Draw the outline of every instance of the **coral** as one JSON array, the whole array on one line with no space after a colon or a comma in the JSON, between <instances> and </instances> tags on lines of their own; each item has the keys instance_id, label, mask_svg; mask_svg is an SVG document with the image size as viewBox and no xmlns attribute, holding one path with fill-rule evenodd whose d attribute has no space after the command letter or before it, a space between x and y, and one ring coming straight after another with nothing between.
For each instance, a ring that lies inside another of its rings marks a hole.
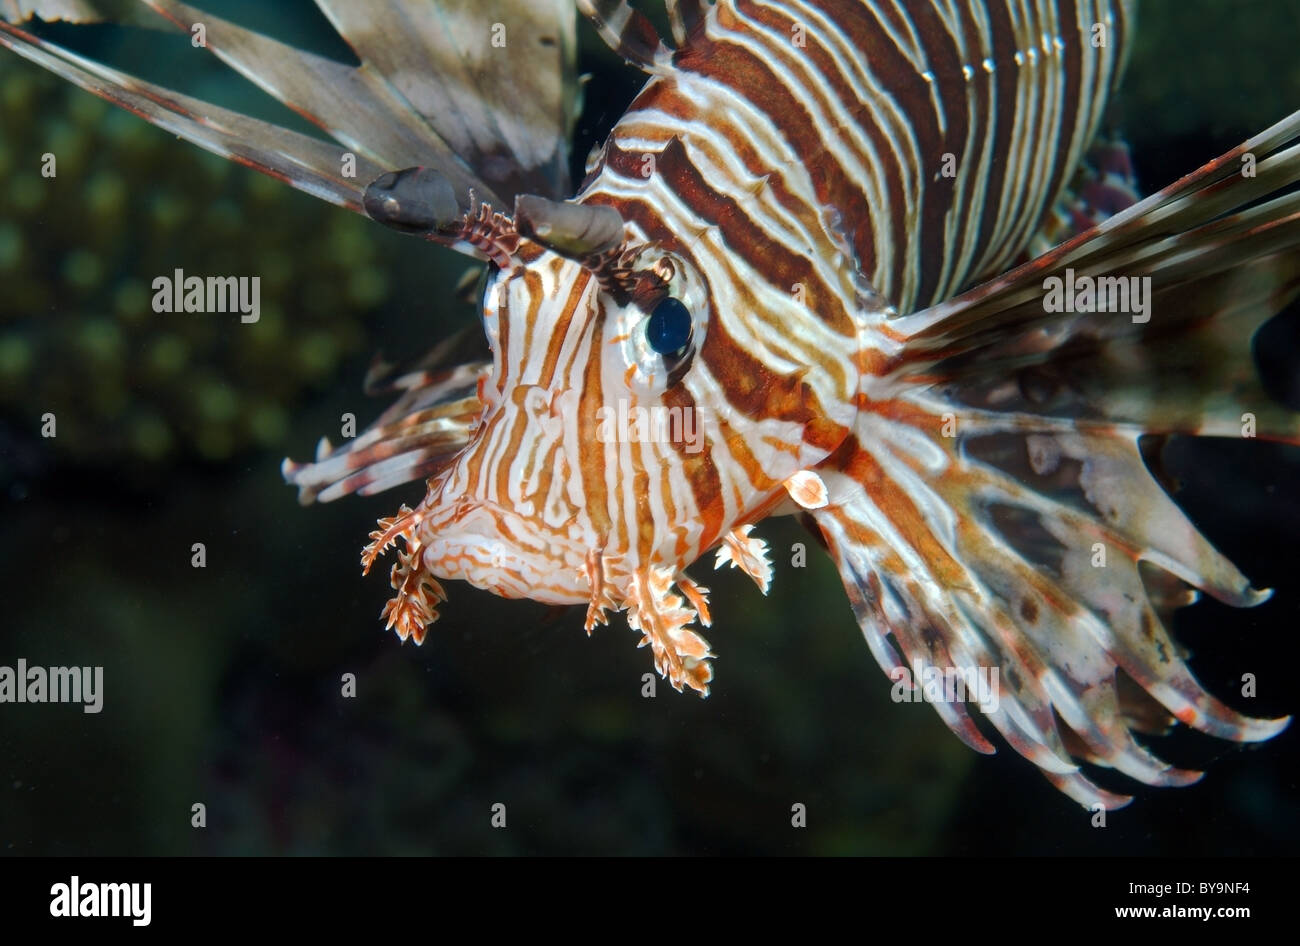
<instances>
[{"instance_id":1,"label":"coral","mask_svg":"<svg viewBox=\"0 0 1300 946\"><path fill-rule=\"evenodd\" d=\"M16 429L36 438L45 411L57 417L57 436L47 444L61 459L107 467L127 461L156 466L188 457L220 462L254 446L282 449L296 406L311 389L342 382L335 370L346 355L369 350L365 318L391 294L388 269L376 262L376 244L367 221L294 192L278 183L178 143L168 135L12 57L0 58L0 282L0 410ZM178 269L191 276L260 276L260 318L244 324L238 312L154 312L152 281ZM43 154L55 155L56 177L42 177Z\"/></svg>"}]
</instances>

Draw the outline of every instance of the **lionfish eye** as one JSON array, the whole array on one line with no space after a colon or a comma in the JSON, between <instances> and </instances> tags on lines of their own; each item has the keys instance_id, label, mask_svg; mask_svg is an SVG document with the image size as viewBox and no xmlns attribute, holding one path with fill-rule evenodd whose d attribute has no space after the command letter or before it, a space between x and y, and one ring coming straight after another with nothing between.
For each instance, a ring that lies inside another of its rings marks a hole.
<instances>
[{"instance_id":1,"label":"lionfish eye","mask_svg":"<svg viewBox=\"0 0 1300 946\"><path fill-rule=\"evenodd\" d=\"M673 297L665 297L654 306L648 318L645 330L647 342L656 353L666 357L680 356L686 348L691 338L692 322L690 311L681 301Z\"/></svg>"}]
</instances>

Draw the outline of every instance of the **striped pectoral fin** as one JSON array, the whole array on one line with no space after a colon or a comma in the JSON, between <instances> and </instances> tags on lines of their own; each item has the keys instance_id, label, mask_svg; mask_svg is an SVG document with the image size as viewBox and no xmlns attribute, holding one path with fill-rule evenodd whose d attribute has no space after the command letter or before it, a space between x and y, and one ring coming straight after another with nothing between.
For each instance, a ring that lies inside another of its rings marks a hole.
<instances>
[{"instance_id":1,"label":"striped pectoral fin","mask_svg":"<svg viewBox=\"0 0 1300 946\"><path fill-rule=\"evenodd\" d=\"M1025 259L1030 259L1068 239L1084 232L1137 203L1141 199L1127 144L1119 137L1100 135L1089 148L1068 185L1047 213L1031 242Z\"/></svg>"},{"instance_id":2,"label":"striped pectoral fin","mask_svg":"<svg viewBox=\"0 0 1300 946\"><path fill-rule=\"evenodd\" d=\"M671 52L648 17L625 0L578 0L578 7L581 13L591 21L606 44L627 62L647 71L654 71L665 64ZM698 3L685 3L687 13ZM678 28L674 21L674 31Z\"/></svg>"},{"instance_id":3,"label":"striped pectoral fin","mask_svg":"<svg viewBox=\"0 0 1300 946\"><path fill-rule=\"evenodd\" d=\"M1287 721L1245 718L1205 692L1192 676L1163 621L1172 607L1195 599L1177 589L1195 587L1234 607L1249 607L1268 599L1270 593L1252 588L1247 578L1208 542L1147 471L1134 433L1064 431L1007 436L998 434L984 441L976 434L959 437L966 468L941 483L948 503L965 504L972 514L971 556L983 549L997 552L998 561L1023 563L1001 580L1037 581L1041 599L1050 602L1067 593L1092 639L1104 647L1108 659L1185 724L1221 738L1243 741L1263 740L1277 733Z\"/></svg>"},{"instance_id":4,"label":"striped pectoral fin","mask_svg":"<svg viewBox=\"0 0 1300 946\"><path fill-rule=\"evenodd\" d=\"M866 497L857 494L852 483L845 481L842 500L824 506L812 515L841 574L850 602L874 658L894 684L922 693L927 671L958 665L977 668L979 657L970 651L971 644L983 649L963 616L951 609L949 602L938 600L927 587L912 581L905 573L905 567L882 534L872 526L877 514ZM946 724L970 747L986 754L994 751L971 718L963 702L935 702L934 707ZM992 665L991 657L984 657L984 665ZM914 679L918 670L922 679Z\"/></svg>"},{"instance_id":5,"label":"striped pectoral fin","mask_svg":"<svg viewBox=\"0 0 1300 946\"><path fill-rule=\"evenodd\" d=\"M1056 786L1084 806L1116 807L1128 799L1094 785L1077 763L1091 761L1152 785L1181 785L1197 780L1199 773L1171 767L1138 743L1131 733L1159 728L1161 713L1152 707L1152 698L1185 724L1219 737L1242 741L1269 738L1288 722L1245 718L1207 693L1191 675L1160 614L1192 600L1184 581L1239 607L1262 600L1239 572L1207 543L1147 473L1135 443L1119 435L1042 433L1033 436L1056 438L1050 446L1023 435L982 452L970 441L935 439L935 454L916 452L916 428L903 435L895 420L881 421L862 442L833 457L836 472L824 472L831 501L813 514L835 559L868 643L881 666L896 679L901 667L997 674L997 686L979 708L1017 751L1035 763ZM989 750L962 703L938 702L933 706L955 732L976 749ZM938 433L940 413L936 406L933 425L910 419L929 433ZM1021 463L1003 462L1020 450Z\"/></svg>"},{"instance_id":6,"label":"striped pectoral fin","mask_svg":"<svg viewBox=\"0 0 1300 946\"><path fill-rule=\"evenodd\" d=\"M345 432L345 441L335 448L326 438L321 438L314 463L298 463L285 458L281 471L287 483L298 487L300 503L329 502L349 494L370 495L431 476L445 466L468 443L482 408L477 387L490 365L478 362L441 370L422 364L391 381L385 389L402 391L402 396L359 436Z\"/></svg>"},{"instance_id":7,"label":"striped pectoral fin","mask_svg":"<svg viewBox=\"0 0 1300 946\"><path fill-rule=\"evenodd\" d=\"M1300 292L1300 112L1188 176L1014 270L943 303L890 322L907 341L894 379L903 395L862 417L852 464L853 480L869 487L857 498L829 480L832 503L851 518L886 523L878 532L896 562L877 579L899 613L888 627L905 652L909 628L926 627L941 643L965 635L981 644L1001 665L1005 704L989 719L1060 788L1085 805L1119 803L1072 767L1074 758L1104 764L1150 784L1186 784L1198 774L1168 766L1132 739L1134 731L1160 730L1168 715L1214 736L1240 741L1268 739L1288 722L1246 718L1210 695L1194 679L1164 624L1170 610L1193 600L1196 587L1233 606L1250 606L1266 598L1195 529L1146 468L1140 437L1175 433L1272 438L1300 444L1300 417L1268 398L1256 375L1250 340L1259 326ZM933 617L917 617L926 595L944 588L958 613ZM1120 305L1097 303L1102 279ZM816 517L831 537L835 521L825 511ZM862 572L845 572L846 583L861 584Z\"/></svg>"},{"instance_id":8,"label":"striped pectoral fin","mask_svg":"<svg viewBox=\"0 0 1300 946\"><path fill-rule=\"evenodd\" d=\"M1019 267L938 305L892 320L889 327L907 339L896 380L941 388L954 402L1009 414L1088 418L1140 427L1144 432L1250 436L1300 443L1300 417L1269 400L1256 376L1251 340L1258 328L1300 293L1300 166L1300 115L1299 111L1183 179Z\"/></svg>"}]
</instances>

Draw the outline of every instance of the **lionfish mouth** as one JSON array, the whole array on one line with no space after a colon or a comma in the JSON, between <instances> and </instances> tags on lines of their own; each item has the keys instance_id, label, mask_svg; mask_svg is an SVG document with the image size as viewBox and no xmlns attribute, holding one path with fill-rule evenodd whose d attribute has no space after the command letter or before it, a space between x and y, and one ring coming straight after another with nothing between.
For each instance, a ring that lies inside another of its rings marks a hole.
<instances>
[{"instance_id":1,"label":"lionfish mouth","mask_svg":"<svg viewBox=\"0 0 1300 946\"><path fill-rule=\"evenodd\" d=\"M461 505L448 517L431 516L422 532L426 537L421 548L422 564L430 573L447 580L461 580L505 598L531 598L552 604L573 604L588 600L584 568L585 549L562 532L540 529L534 521L492 503L476 502Z\"/></svg>"},{"instance_id":2,"label":"lionfish mouth","mask_svg":"<svg viewBox=\"0 0 1300 946\"><path fill-rule=\"evenodd\" d=\"M639 646L651 646L656 669L677 691L689 687L707 696L713 655L707 641L688 626L698 620L705 628L711 624L707 588L698 585L675 567L654 565L630 571L622 566L622 557L598 548L585 549L571 537L555 533L540 534L532 520L489 502L465 500L431 508L402 507L397 516L381 519L362 555L363 573L368 573L380 556L401 541L389 578L396 594L385 606L380 617L402 639L422 643L428 626L438 618L437 606L448 599L439 579L460 580L507 598L528 598L554 604L587 603L586 632L607 623L608 611L626 611L629 626L643 635Z\"/></svg>"},{"instance_id":3,"label":"lionfish mouth","mask_svg":"<svg viewBox=\"0 0 1300 946\"><path fill-rule=\"evenodd\" d=\"M437 600L446 600L437 580L462 580L506 598L532 598L553 604L574 604L588 599L584 567L585 549L562 532L539 528L537 521L488 501L464 498L446 500L435 490L427 502L414 509L403 506L395 517L381 519L362 555L363 573L368 573L379 556L400 540L402 545L393 574L393 587L401 594L404 589L417 590L420 582L435 587ZM390 614L390 624L404 640L409 635L422 642L423 630L418 632Z\"/></svg>"}]
</instances>

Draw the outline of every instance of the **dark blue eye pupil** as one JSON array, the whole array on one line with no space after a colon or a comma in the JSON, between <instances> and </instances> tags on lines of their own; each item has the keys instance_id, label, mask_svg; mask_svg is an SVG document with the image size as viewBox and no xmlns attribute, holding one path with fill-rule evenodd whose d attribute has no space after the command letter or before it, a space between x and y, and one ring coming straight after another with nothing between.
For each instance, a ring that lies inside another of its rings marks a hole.
<instances>
[{"instance_id":1,"label":"dark blue eye pupil","mask_svg":"<svg viewBox=\"0 0 1300 946\"><path fill-rule=\"evenodd\" d=\"M667 356L676 354L686 347L690 339L692 323L690 312L682 302L672 297L666 297L655 305L649 316L646 327L646 337L651 348L659 354Z\"/></svg>"}]
</instances>

